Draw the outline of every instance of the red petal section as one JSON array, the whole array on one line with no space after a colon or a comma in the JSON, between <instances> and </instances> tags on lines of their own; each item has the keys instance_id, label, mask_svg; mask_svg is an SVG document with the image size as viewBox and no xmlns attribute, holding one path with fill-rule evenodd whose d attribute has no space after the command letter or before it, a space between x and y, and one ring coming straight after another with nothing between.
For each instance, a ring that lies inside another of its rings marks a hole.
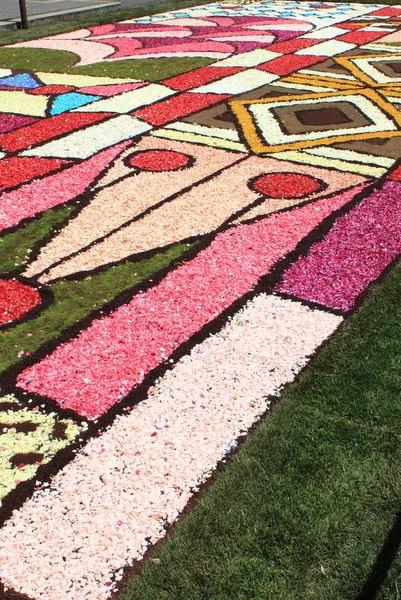
<instances>
[{"instance_id":1,"label":"red petal section","mask_svg":"<svg viewBox=\"0 0 401 600\"><path fill-rule=\"evenodd\" d=\"M321 62L327 58L327 56L301 55L285 55L272 60L256 67L258 70L262 70L282 76L292 73L302 68L305 68L319 62Z\"/></svg>"},{"instance_id":2,"label":"red petal section","mask_svg":"<svg viewBox=\"0 0 401 600\"><path fill-rule=\"evenodd\" d=\"M227 76L235 74L243 70L242 68L228 67L202 67L189 72L164 80L163 83L176 90L185 91L205 84Z\"/></svg>"},{"instance_id":3,"label":"red petal section","mask_svg":"<svg viewBox=\"0 0 401 600\"><path fill-rule=\"evenodd\" d=\"M365 31L352 31L341 36L337 38L337 40L360 45L366 44L373 41L385 36L388 33L385 31Z\"/></svg>"},{"instance_id":4,"label":"red petal section","mask_svg":"<svg viewBox=\"0 0 401 600\"><path fill-rule=\"evenodd\" d=\"M41 303L41 298L39 292L35 289L14 279L10 280L0 279L0 326L20 318L33 308Z\"/></svg>"},{"instance_id":5,"label":"red petal section","mask_svg":"<svg viewBox=\"0 0 401 600\"><path fill-rule=\"evenodd\" d=\"M57 115L12 132L0 135L0 147L9 152L14 152L29 148L31 146L54 138L59 135L80 129L85 126L102 120L113 114L111 113L69 113Z\"/></svg>"},{"instance_id":6,"label":"red petal section","mask_svg":"<svg viewBox=\"0 0 401 600\"><path fill-rule=\"evenodd\" d=\"M56 95L66 93L75 89L75 87L66 85L47 85L43 86L29 90L26 92L33 95Z\"/></svg>"},{"instance_id":7,"label":"red petal section","mask_svg":"<svg viewBox=\"0 0 401 600\"><path fill-rule=\"evenodd\" d=\"M287 199L292 198L303 198L320 191L322 187L322 182L318 181L315 177L308 175L296 173L269 173L259 177L251 183L251 188L268 197L273 198Z\"/></svg>"},{"instance_id":8,"label":"red petal section","mask_svg":"<svg viewBox=\"0 0 401 600\"><path fill-rule=\"evenodd\" d=\"M0 191L13 187L21 183L28 182L30 180L57 170L64 165L70 163L71 161L59 159L34 157L13 157L0 160Z\"/></svg>"},{"instance_id":9,"label":"red petal section","mask_svg":"<svg viewBox=\"0 0 401 600\"><path fill-rule=\"evenodd\" d=\"M180 152L168 150L153 149L137 153L131 156L128 161L131 166L139 169L145 171L161 172L168 171L174 171L186 167L190 161L190 157Z\"/></svg>"},{"instance_id":10,"label":"red petal section","mask_svg":"<svg viewBox=\"0 0 401 600\"><path fill-rule=\"evenodd\" d=\"M378 10L369 14L369 17L374 16L386 16L390 17L397 16L401 13L401 8L392 7L388 6Z\"/></svg>"},{"instance_id":11,"label":"red petal section","mask_svg":"<svg viewBox=\"0 0 401 600\"><path fill-rule=\"evenodd\" d=\"M285 54L293 53L304 48L311 47L321 41L317 39L303 38L296 38L273 44L269 46L269 51L272 51Z\"/></svg>"},{"instance_id":12,"label":"red petal section","mask_svg":"<svg viewBox=\"0 0 401 600\"><path fill-rule=\"evenodd\" d=\"M208 94L185 92L177 96L156 103L138 110L132 113L135 116L137 116L154 125L163 125L179 118L195 112L231 97L231 94Z\"/></svg>"}]
</instances>

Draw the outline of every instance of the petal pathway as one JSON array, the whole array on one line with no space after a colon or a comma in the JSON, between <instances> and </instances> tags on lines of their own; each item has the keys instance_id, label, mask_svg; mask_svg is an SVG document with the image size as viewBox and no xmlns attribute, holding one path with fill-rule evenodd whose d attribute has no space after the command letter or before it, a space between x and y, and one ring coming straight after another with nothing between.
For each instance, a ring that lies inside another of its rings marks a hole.
<instances>
[{"instance_id":1,"label":"petal pathway","mask_svg":"<svg viewBox=\"0 0 401 600\"><path fill-rule=\"evenodd\" d=\"M293 379L314 351L341 324L341 317L305 307L298 303L267 295L260 295L246 305L222 331L197 346L157 383L147 399L126 416L121 417L100 437L89 442L77 458L55 477L50 488L37 492L12 518L0 532L0 575L7 584L37 600L82 600L103 600L109 596L113 573L142 556L148 544L146 537L153 543L165 535L165 522L172 523L183 509L197 486L210 475L217 463L268 407L267 395L278 395L282 386ZM30 572L40 570L40 579L31 581ZM19 571L16 577L14 558L16 551L19 557Z\"/></svg>"}]
</instances>

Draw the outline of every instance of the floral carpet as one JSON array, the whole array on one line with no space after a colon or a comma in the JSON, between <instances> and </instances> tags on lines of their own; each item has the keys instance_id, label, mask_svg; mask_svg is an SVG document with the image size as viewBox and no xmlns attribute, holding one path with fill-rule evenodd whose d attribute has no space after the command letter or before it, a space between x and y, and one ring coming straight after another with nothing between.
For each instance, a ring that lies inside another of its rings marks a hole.
<instances>
[{"instance_id":1,"label":"floral carpet","mask_svg":"<svg viewBox=\"0 0 401 600\"><path fill-rule=\"evenodd\" d=\"M192 496L350 314L359 307L369 288L399 257L401 240L401 6L262 1L251 3L217 3L55 35L10 46L74 53L77 68L125 61L198 58L203 64L186 72L152 81L100 75L0 69L0 345L1 351L0 414L0 575L4 597L38 600L104 600L117 594L120 578L170 529Z\"/></svg>"}]
</instances>

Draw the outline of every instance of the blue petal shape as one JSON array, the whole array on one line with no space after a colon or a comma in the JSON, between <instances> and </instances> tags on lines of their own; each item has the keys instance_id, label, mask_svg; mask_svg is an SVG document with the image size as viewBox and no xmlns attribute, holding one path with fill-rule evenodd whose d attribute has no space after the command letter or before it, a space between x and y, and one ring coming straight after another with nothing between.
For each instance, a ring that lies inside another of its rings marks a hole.
<instances>
[{"instance_id":1,"label":"blue petal shape","mask_svg":"<svg viewBox=\"0 0 401 600\"><path fill-rule=\"evenodd\" d=\"M28 73L21 73L23 74L18 74L5 77L0 79L0 86L21 87L21 88L32 89L36 88L40 86L34 78Z\"/></svg>"},{"instance_id":2,"label":"blue petal shape","mask_svg":"<svg viewBox=\"0 0 401 600\"><path fill-rule=\"evenodd\" d=\"M90 103L100 99L102 97L93 95L83 94L76 92L69 92L69 93L58 95L54 100L50 112L51 115L57 115Z\"/></svg>"}]
</instances>

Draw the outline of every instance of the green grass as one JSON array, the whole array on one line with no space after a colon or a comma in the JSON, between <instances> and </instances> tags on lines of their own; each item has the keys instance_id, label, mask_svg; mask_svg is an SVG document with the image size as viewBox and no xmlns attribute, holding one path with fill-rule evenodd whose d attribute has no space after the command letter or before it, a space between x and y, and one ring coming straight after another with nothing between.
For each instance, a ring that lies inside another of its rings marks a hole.
<instances>
[{"instance_id":1,"label":"green grass","mask_svg":"<svg viewBox=\"0 0 401 600\"><path fill-rule=\"evenodd\" d=\"M50 288L54 295L54 302L37 316L5 331L0 331L0 372L19 361L17 354L21 350L33 352L39 349L42 345L58 336L68 327L73 325L86 317L97 308L112 300L120 293L144 281L176 260L192 246L188 244L176 244L164 251L158 252L151 257L140 261L129 260L80 281L55 282ZM29 251L32 246L47 236L52 230L63 224L74 209L73 207L57 207L46 212L14 232L3 235L0 239L0 273L11 276L15 269L27 263L29 259Z\"/></svg>"},{"instance_id":2,"label":"green grass","mask_svg":"<svg viewBox=\"0 0 401 600\"><path fill-rule=\"evenodd\" d=\"M101 63L85 66L73 68L67 71L74 74L91 75L113 77L122 77L152 81L157 81L165 78L174 76L215 62L213 59L188 57L186 58L158 58L135 60L123 60L110 63Z\"/></svg>"},{"instance_id":3,"label":"green grass","mask_svg":"<svg viewBox=\"0 0 401 600\"><path fill-rule=\"evenodd\" d=\"M0 46L38 38L74 30L86 27L125 20L132 18L137 18L187 7L200 5L209 3L211 0L167 0L144 5L131 9L89 13L83 16L80 16L41 23L30 22L30 28L27 30L6 30L1 27Z\"/></svg>"},{"instance_id":4,"label":"green grass","mask_svg":"<svg viewBox=\"0 0 401 600\"><path fill-rule=\"evenodd\" d=\"M288 390L272 414L261 423L216 481L201 498L193 512L186 516L155 552L162 562L157 566L147 561L140 575L130 580L121 596L122 600L355 600L362 587L401 506L401 434L399 308L401 265L376 290L360 312L347 323L301 378L300 382ZM80 282L60 282L52 285L55 302L36 318L0 334L0 370L18 362L17 353L22 350L33 352L121 292L146 279L181 256L188 246L179 244L145 261L129 261ZM76 55L68 52L0 48L0 66L4 67L156 80L183 72L210 62L205 59L154 59L75 67ZM0 46L99 24L205 3L198 0L175 0L139 7L134 10L92 14L88 16L36 25L27 31L2 31ZM4 236L0 242L0 269L7 273L26 262L30 248L66 219L72 209L64 207L47 212L18 231ZM395 600L400 596L401 558L400 552L378 596L378 600Z\"/></svg>"},{"instance_id":5,"label":"green grass","mask_svg":"<svg viewBox=\"0 0 401 600\"><path fill-rule=\"evenodd\" d=\"M263 420L217 479L204 494L195 507L157 548L153 556L160 558L160 565L147 560L141 572L127 583L119 600L354 600L360 591L400 508L401 477L400 320L401 264L375 290L360 312L350 319L302 376L299 382L287 391L271 415ZM396 585L401 571L398 559L381 593L380 600L397 600Z\"/></svg>"},{"instance_id":6,"label":"green grass","mask_svg":"<svg viewBox=\"0 0 401 600\"><path fill-rule=\"evenodd\" d=\"M122 60L111 63L103 62L85 66L74 67L75 63L79 62L79 56L67 51L18 48L0 48L0 64L2 68L51 72L121 78L139 79L153 81L172 76L203 66L211 64L213 60L205 58L166 58L135 60Z\"/></svg>"},{"instance_id":7,"label":"green grass","mask_svg":"<svg viewBox=\"0 0 401 600\"><path fill-rule=\"evenodd\" d=\"M33 48L4 48L0 47L0 62L1 68L28 70L51 72L65 72L79 60L76 54L70 52L54 50L45 50Z\"/></svg>"},{"instance_id":8,"label":"green grass","mask_svg":"<svg viewBox=\"0 0 401 600\"><path fill-rule=\"evenodd\" d=\"M0 46L65 32L95 25L126 20L132 18L136 18L182 8L210 3L210 0L165 0L167 1L154 2L130 9L106 11L89 13L82 16L71 17L40 23L31 20L29 30L11 30L1 29ZM353 0L359 3L368 4L377 3L376 0ZM395 5L399 4L399 0L386 0L385 4Z\"/></svg>"},{"instance_id":9,"label":"green grass","mask_svg":"<svg viewBox=\"0 0 401 600\"><path fill-rule=\"evenodd\" d=\"M79 29L90 26L136 18L192 6L207 4L211 0L168 0L164 2L158 2L140 6L133 9L115 10L106 12L92 13L82 16L36 24L32 22L29 30L2 30L0 42L0 64L1 68L24 69L37 71L69 73L113 77L120 77L153 81L177 75L195 68L212 64L213 60L198 58L169 58L134 60L123 60L110 63L100 63L78 67L73 66L80 60L75 53L45 49L1 48L2 46ZM386 4L398 4L400 0L389 0ZM369 0L364 4L375 3L375 0Z\"/></svg>"},{"instance_id":10,"label":"green grass","mask_svg":"<svg viewBox=\"0 0 401 600\"><path fill-rule=\"evenodd\" d=\"M377 600L399 600L401 597L401 551L398 551L396 558L393 563L390 570L385 582L379 591L377 595Z\"/></svg>"},{"instance_id":11,"label":"green grass","mask_svg":"<svg viewBox=\"0 0 401 600\"><path fill-rule=\"evenodd\" d=\"M51 233L52 230L58 226L62 225L71 213L73 209L72 207L64 206L51 209L47 211L34 220L27 223L14 232L3 235L0 239L0 272L7 273L14 270L24 264L28 261L31 248L38 242Z\"/></svg>"}]
</instances>

